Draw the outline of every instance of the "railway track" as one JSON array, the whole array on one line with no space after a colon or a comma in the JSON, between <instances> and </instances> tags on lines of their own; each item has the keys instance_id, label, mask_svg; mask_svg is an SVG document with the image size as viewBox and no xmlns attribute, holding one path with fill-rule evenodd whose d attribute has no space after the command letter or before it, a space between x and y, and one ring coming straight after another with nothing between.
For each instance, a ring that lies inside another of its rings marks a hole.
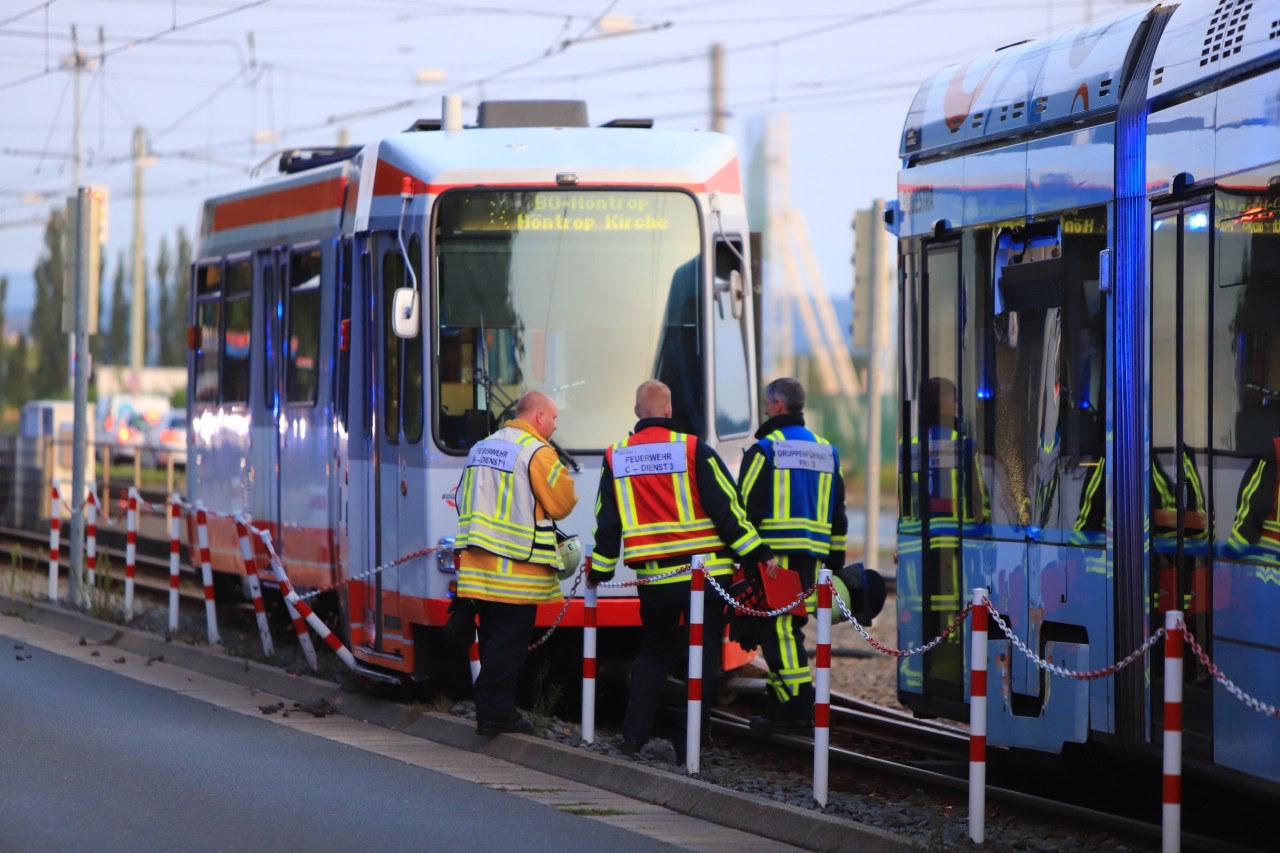
<instances>
[{"instance_id":1,"label":"railway track","mask_svg":"<svg viewBox=\"0 0 1280 853\"><path fill-rule=\"evenodd\" d=\"M877 783L917 786L940 802L967 808L969 757L968 732L947 724L924 720L850 696L831 694L831 791ZM1132 839L1142 849L1159 849L1162 830L1157 818L1156 823L1134 815L1142 806L1138 796L1118 797L1115 809L1098 806L1099 790L1091 790L1072 768L1059 766L1056 757L988 748L987 809L999 812L1001 818L1040 825L1051 822L1069 825L1085 836L1097 833L1113 833ZM1183 849L1241 853L1266 849L1270 842L1245 829L1253 803L1224 799L1203 806L1210 815L1188 815L1184 805ZM791 764L799 756L812 757L813 741L808 736L774 735L763 737L752 732L741 701L732 708L712 711L712 729L759 758L776 749L778 764ZM1136 785L1158 786L1158 771L1137 776ZM1095 771L1092 785L1110 790L1128 783L1116 780L1101 781ZM1204 793L1194 782L1188 786L1193 796ZM1200 829L1206 819L1213 828Z\"/></svg>"}]
</instances>

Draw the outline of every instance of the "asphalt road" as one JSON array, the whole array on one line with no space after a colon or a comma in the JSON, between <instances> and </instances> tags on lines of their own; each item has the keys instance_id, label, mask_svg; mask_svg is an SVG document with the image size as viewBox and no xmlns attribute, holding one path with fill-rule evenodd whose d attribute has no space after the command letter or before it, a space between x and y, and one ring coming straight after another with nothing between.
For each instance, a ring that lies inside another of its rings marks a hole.
<instances>
[{"instance_id":1,"label":"asphalt road","mask_svg":"<svg viewBox=\"0 0 1280 853\"><path fill-rule=\"evenodd\" d=\"M508 794L228 710L81 663L0 635L0 851L359 851L532 851L675 850L650 838Z\"/></svg>"}]
</instances>

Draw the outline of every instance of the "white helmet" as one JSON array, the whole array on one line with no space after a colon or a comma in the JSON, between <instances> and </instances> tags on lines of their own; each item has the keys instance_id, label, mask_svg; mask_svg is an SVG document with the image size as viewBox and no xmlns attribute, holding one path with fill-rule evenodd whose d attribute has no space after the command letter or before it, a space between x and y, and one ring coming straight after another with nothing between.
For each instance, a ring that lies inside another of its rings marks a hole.
<instances>
[{"instance_id":1,"label":"white helmet","mask_svg":"<svg viewBox=\"0 0 1280 853\"><path fill-rule=\"evenodd\" d=\"M583 557L582 547L578 536L570 536L560 539L557 545L560 561L560 566L557 573L560 580L565 580L571 577L577 572Z\"/></svg>"}]
</instances>

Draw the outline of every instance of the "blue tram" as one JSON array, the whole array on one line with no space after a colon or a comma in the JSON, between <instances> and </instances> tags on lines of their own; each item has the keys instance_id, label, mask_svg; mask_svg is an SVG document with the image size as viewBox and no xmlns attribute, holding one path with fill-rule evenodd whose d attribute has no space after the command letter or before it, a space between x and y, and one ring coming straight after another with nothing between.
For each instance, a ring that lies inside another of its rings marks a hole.
<instances>
[{"instance_id":1,"label":"blue tram","mask_svg":"<svg viewBox=\"0 0 1280 853\"><path fill-rule=\"evenodd\" d=\"M898 592L900 646L921 645L957 618L974 587L985 587L1013 633L1039 655L1075 671L1104 669L1140 647L1178 609L1206 658L1188 651L1184 674L1184 750L1188 760L1248 783L1280 791L1280 720L1252 709L1213 678L1207 659L1251 697L1280 705L1280 250L1280 2L1193 0L1176 5L1149 5L1039 41L1020 42L942 69L920 86L902 130L898 199L885 218L899 240L902 369ZM1083 742L1154 754L1161 744L1163 663L1157 652L1107 678L1080 680L1047 675L997 630L989 642L989 741L1053 752ZM899 671L900 700L918 713L967 719L968 645L957 635L926 656L904 660Z\"/></svg>"}]
</instances>

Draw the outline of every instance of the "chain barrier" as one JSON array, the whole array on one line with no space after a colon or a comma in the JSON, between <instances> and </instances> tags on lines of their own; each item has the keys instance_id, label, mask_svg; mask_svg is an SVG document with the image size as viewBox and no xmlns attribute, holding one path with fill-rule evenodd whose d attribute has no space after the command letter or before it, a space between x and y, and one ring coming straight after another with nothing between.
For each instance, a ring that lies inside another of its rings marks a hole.
<instances>
[{"instance_id":1,"label":"chain barrier","mask_svg":"<svg viewBox=\"0 0 1280 853\"><path fill-rule=\"evenodd\" d=\"M763 618L779 616L788 613L814 593L817 588L816 583L807 590L802 592L792 601L786 605L775 610L767 611L758 611L743 604L730 596L709 573L705 576L712 588L735 610L746 615Z\"/></svg>"},{"instance_id":2,"label":"chain barrier","mask_svg":"<svg viewBox=\"0 0 1280 853\"><path fill-rule=\"evenodd\" d=\"M386 570L395 568L414 559L430 555L442 549L433 546L422 548L402 556L392 561L324 588L298 594L299 600L308 601L326 593L340 589L352 583L366 579Z\"/></svg>"},{"instance_id":3,"label":"chain barrier","mask_svg":"<svg viewBox=\"0 0 1280 853\"><path fill-rule=\"evenodd\" d=\"M1163 626L1144 640L1143 644L1120 661L1098 669L1086 671L1072 670L1045 660L1028 647L1009 627L989 599L983 601L991 618L1015 648L1038 667L1058 676L1078 680L1094 680L1113 675L1149 653L1152 647L1167 635ZM853 615L848 606L833 586L832 596L844 617L867 643L882 654L897 657L911 657L925 654L944 642L964 624L974 608L969 603L942 632L927 644L903 650L887 645L875 639ZM1280 718L1280 706L1269 704L1253 696L1234 683L1211 659L1183 622L1183 632L1195 656L1217 682L1241 703L1266 716ZM425 547L327 587L293 595L304 602L439 551L439 547ZM786 614L814 594L817 584L802 592L791 602L774 610L760 611L736 601L709 572L706 579L719 596L739 614L760 618L771 618ZM528 647L531 652L544 645L556 631L567 612L588 570L585 565L577 574L559 612L545 633ZM688 564L651 577L598 583L597 588L623 589L642 586L690 574L693 566ZM102 524L114 526L121 522L121 517L108 515L108 502L98 502L87 495L81 509L92 501L100 508ZM137 510L167 514L169 502L158 504L137 497ZM250 526L248 531L263 541L273 562L283 562L258 529ZM69 514L76 511L58 488L58 502ZM195 511L195 505L179 498L178 503L184 513ZM231 518L228 514L206 510L208 515Z\"/></svg>"},{"instance_id":4,"label":"chain barrier","mask_svg":"<svg viewBox=\"0 0 1280 853\"><path fill-rule=\"evenodd\" d=\"M925 645L904 650L889 646L873 638L854 616L833 585L831 590L833 598L844 616L855 628L858 633L875 649L886 655L898 657L912 657L921 655L940 645L964 623L973 609L972 604L968 604L959 612L954 620L936 637Z\"/></svg>"},{"instance_id":5,"label":"chain barrier","mask_svg":"<svg viewBox=\"0 0 1280 853\"><path fill-rule=\"evenodd\" d=\"M580 570L576 575L572 586L564 601L560 611L542 637L528 646L528 651L533 651L545 644L556 630L570 606L585 574L585 570Z\"/></svg>"},{"instance_id":6,"label":"chain barrier","mask_svg":"<svg viewBox=\"0 0 1280 853\"><path fill-rule=\"evenodd\" d=\"M1277 706L1268 704L1252 696L1236 685L1209 659L1206 653L1196 640L1194 636L1184 625L1184 634L1196 657L1207 669L1213 678L1225 689L1240 701L1259 713L1273 717L1280 717L1280 710Z\"/></svg>"},{"instance_id":7,"label":"chain barrier","mask_svg":"<svg viewBox=\"0 0 1280 853\"><path fill-rule=\"evenodd\" d=\"M617 589L635 587L651 584L656 582L691 573L692 566L691 564L675 568L665 573L642 579L638 578L630 581L614 581L597 583L596 588L612 588Z\"/></svg>"},{"instance_id":8,"label":"chain barrier","mask_svg":"<svg viewBox=\"0 0 1280 853\"><path fill-rule=\"evenodd\" d=\"M1143 656L1158 642L1167 635L1164 627L1159 628L1136 649L1121 661L1099 669L1082 672L1068 669L1045 660L1039 656L1014 634L998 613L988 597L983 602L995 623L1015 647L1040 668L1062 677L1079 680L1092 680L1113 675Z\"/></svg>"}]
</instances>

